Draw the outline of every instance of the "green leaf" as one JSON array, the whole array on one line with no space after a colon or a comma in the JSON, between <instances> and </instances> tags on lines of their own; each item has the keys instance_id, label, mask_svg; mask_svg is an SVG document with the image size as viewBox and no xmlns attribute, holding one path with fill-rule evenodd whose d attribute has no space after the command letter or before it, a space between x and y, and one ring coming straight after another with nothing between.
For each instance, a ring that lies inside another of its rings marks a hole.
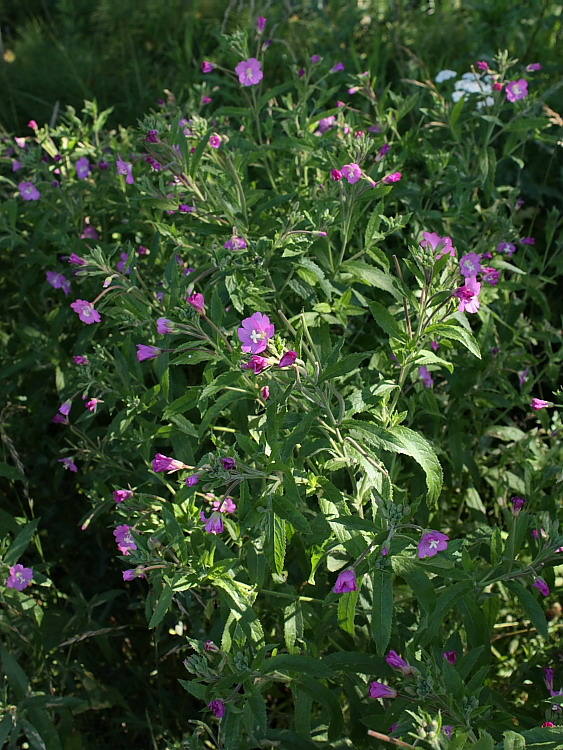
<instances>
[{"instance_id":1,"label":"green leaf","mask_svg":"<svg viewBox=\"0 0 563 750\"><path fill-rule=\"evenodd\" d=\"M286 654L280 654L265 661L263 668L263 674L269 674L275 671L285 674L292 673L299 675L308 675L315 678L324 679L334 678L334 674L328 666L319 659L304 655Z\"/></svg>"},{"instance_id":2,"label":"green leaf","mask_svg":"<svg viewBox=\"0 0 563 750\"><path fill-rule=\"evenodd\" d=\"M284 496L276 495L273 498L273 506L276 513L293 525L296 530L304 534L311 534L311 528L309 523L305 517L298 508L302 503L296 483L289 469L284 473L283 480Z\"/></svg>"},{"instance_id":3,"label":"green leaf","mask_svg":"<svg viewBox=\"0 0 563 750\"><path fill-rule=\"evenodd\" d=\"M344 722L341 707L336 694L329 689L322 683L317 680L312 680L307 677L301 677L299 681L299 685L312 696L315 701L326 707L329 713L329 720L328 737L329 741L333 742L341 738Z\"/></svg>"},{"instance_id":4,"label":"green leaf","mask_svg":"<svg viewBox=\"0 0 563 750\"><path fill-rule=\"evenodd\" d=\"M187 351L173 358L170 363L172 365L194 365L204 361L217 359L217 355L215 353L192 350Z\"/></svg>"},{"instance_id":5,"label":"green leaf","mask_svg":"<svg viewBox=\"0 0 563 750\"><path fill-rule=\"evenodd\" d=\"M342 594L339 594L338 605L338 624L341 629L353 636L355 635L355 628L354 623L356 607L359 595L359 585L357 590Z\"/></svg>"},{"instance_id":6,"label":"green leaf","mask_svg":"<svg viewBox=\"0 0 563 750\"><path fill-rule=\"evenodd\" d=\"M163 582L163 588L149 622L149 629L155 628L162 620L170 608L174 592L171 584L167 582Z\"/></svg>"},{"instance_id":7,"label":"green leaf","mask_svg":"<svg viewBox=\"0 0 563 750\"><path fill-rule=\"evenodd\" d=\"M471 332L462 327L449 324L436 324L430 326L426 329L426 333L434 338L439 336L446 339L454 340L460 343L473 354L481 360L481 355L478 344Z\"/></svg>"},{"instance_id":8,"label":"green leaf","mask_svg":"<svg viewBox=\"0 0 563 750\"><path fill-rule=\"evenodd\" d=\"M372 634L378 655L383 656L390 640L393 615L393 594L392 573L389 571L375 569L372 574L373 598L372 606L371 629Z\"/></svg>"},{"instance_id":9,"label":"green leaf","mask_svg":"<svg viewBox=\"0 0 563 750\"><path fill-rule=\"evenodd\" d=\"M320 409L315 407L303 417L292 432L282 441L278 442L272 454L274 459L278 449L280 452L280 459L284 462L288 461L291 456L294 449L297 445L302 443L309 434L312 426L320 413Z\"/></svg>"},{"instance_id":10,"label":"green leaf","mask_svg":"<svg viewBox=\"0 0 563 750\"><path fill-rule=\"evenodd\" d=\"M359 261L349 261L342 264L340 268L341 272L351 274L362 283L381 289L389 293L397 300L402 300L402 295L396 286L396 282L393 276L378 270L366 263Z\"/></svg>"},{"instance_id":11,"label":"green leaf","mask_svg":"<svg viewBox=\"0 0 563 750\"><path fill-rule=\"evenodd\" d=\"M362 352L348 355L338 362L324 370L319 379L319 383L348 374L356 369L362 361L371 356L373 352Z\"/></svg>"},{"instance_id":12,"label":"green leaf","mask_svg":"<svg viewBox=\"0 0 563 750\"><path fill-rule=\"evenodd\" d=\"M454 606L456 601L473 588L472 584L467 581L462 581L448 586L444 592L438 597L436 606L429 618L427 630L421 634L421 638L415 637L415 640L422 646L428 645L433 639L439 639L440 635L440 627L443 620L450 609Z\"/></svg>"},{"instance_id":13,"label":"green leaf","mask_svg":"<svg viewBox=\"0 0 563 750\"><path fill-rule=\"evenodd\" d=\"M494 741L490 734L486 732L482 732L478 741L471 746L471 750L494 750Z\"/></svg>"},{"instance_id":14,"label":"green leaf","mask_svg":"<svg viewBox=\"0 0 563 750\"><path fill-rule=\"evenodd\" d=\"M371 300L367 300L371 312L376 323L391 337L403 341L407 339L401 326L398 322L392 315L386 307L378 302Z\"/></svg>"},{"instance_id":15,"label":"green leaf","mask_svg":"<svg viewBox=\"0 0 563 750\"><path fill-rule=\"evenodd\" d=\"M26 674L15 658L10 654L3 645L0 650L3 672L7 679L9 685L19 702L25 697L29 689L29 681Z\"/></svg>"},{"instance_id":16,"label":"green leaf","mask_svg":"<svg viewBox=\"0 0 563 750\"><path fill-rule=\"evenodd\" d=\"M30 543L40 521L40 518L37 518L26 524L17 535L4 557L4 563L8 566L14 565L25 551Z\"/></svg>"},{"instance_id":17,"label":"green leaf","mask_svg":"<svg viewBox=\"0 0 563 750\"><path fill-rule=\"evenodd\" d=\"M24 479L24 475L20 471L19 469L4 462L0 462L0 477L5 477L12 480L20 480Z\"/></svg>"},{"instance_id":18,"label":"green leaf","mask_svg":"<svg viewBox=\"0 0 563 750\"><path fill-rule=\"evenodd\" d=\"M548 628L545 613L532 593L520 583L516 581L503 581L504 586L519 600L522 607L539 634L545 638L548 638Z\"/></svg>"},{"instance_id":19,"label":"green leaf","mask_svg":"<svg viewBox=\"0 0 563 750\"><path fill-rule=\"evenodd\" d=\"M270 511L268 516L267 525L267 558L270 566L278 575L282 573L285 561L286 547L287 542L285 521L274 512Z\"/></svg>"},{"instance_id":20,"label":"green leaf","mask_svg":"<svg viewBox=\"0 0 563 750\"><path fill-rule=\"evenodd\" d=\"M304 624L300 601L297 598L284 608L284 635L286 646L291 655L297 651L295 647L296 642L302 639Z\"/></svg>"},{"instance_id":21,"label":"green leaf","mask_svg":"<svg viewBox=\"0 0 563 750\"><path fill-rule=\"evenodd\" d=\"M532 118L534 117L522 117L514 121L505 125L505 131L510 132L523 132L532 129L544 129L550 126L550 122L548 118L540 117Z\"/></svg>"},{"instance_id":22,"label":"green leaf","mask_svg":"<svg viewBox=\"0 0 563 750\"><path fill-rule=\"evenodd\" d=\"M505 731L503 737L504 735L504 741L503 750L522 750L526 747L526 743L525 739L522 735L512 731Z\"/></svg>"}]
</instances>

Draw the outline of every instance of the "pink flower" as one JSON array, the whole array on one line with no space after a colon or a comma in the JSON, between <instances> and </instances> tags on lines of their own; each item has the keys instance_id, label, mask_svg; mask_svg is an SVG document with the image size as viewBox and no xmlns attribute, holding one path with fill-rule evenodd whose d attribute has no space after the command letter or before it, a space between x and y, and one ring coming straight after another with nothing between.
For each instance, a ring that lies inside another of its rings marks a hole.
<instances>
[{"instance_id":1,"label":"pink flower","mask_svg":"<svg viewBox=\"0 0 563 750\"><path fill-rule=\"evenodd\" d=\"M208 708L212 711L217 718L222 718L225 713L225 707L224 703L221 699L217 699L212 701L208 704Z\"/></svg>"},{"instance_id":2,"label":"pink flower","mask_svg":"<svg viewBox=\"0 0 563 750\"><path fill-rule=\"evenodd\" d=\"M434 351L438 351L440 346L439 342L434 340L432 341L431 342L431 346Z\"/></svg>"},{"instance_id":3,"label":"pink flower","mask_svg":"<svg viewBox=\"0 0 563 750\"><path fill-rule=\"evenodd\" d=\"M271 360L267 358L263 357L259 355L253 355L249 361L241 365L242 369L247 369L252 370L255 374L259 374L271 365Z\"/></svg>"},{"instance_id":4,"label":"pink flower","mask_svg":"<svg viewBox=\"0 0 563 750\"><path fill-rule=\"evenodd\" d=\"M485 61L478 61L477 63L477 67L481 70L486 71L490 70L489 69L488 63Z\"/></svg>"},{"instance_id":5,"label":"pink flower","mask_svg":"<svg viewBox=\"0 0 563 750\"><path fill-rule=\"evenodd\" d=\"M481 272L482 268L479 255L473 251L463 256L460 260L460 270L463 276L468 277L473 276Z\"/></svg>"},{"instance_id":6,"label":"pink flower","mask_svg":"<svg viewBox=\"0 0 563 750\"><path fill-rule=\"evenodd\" d=\"M358 590L355 572L353 569L347 569L339 574L333 588L333 593L346 593Z\"/></svg>"},{"instance_id":7,"label":"pink flower","mask_svg":"<svg viewBox=\"0 0 563 750\"><path fill-rule=\"evenodd\" d=\"M506 84L506 93L508 101L513 102L524 99L528 96L528 84L526 80L522 78L517 81L511 81Z\"/></svg>"},{"instance_id":8,"label":"pink flower","mask_svg":"<svg viewBox=\"0 0 563 750\"><path fill-rule=\"evenodd\" d=\"M82 239L91 239L95 240L99 239L99 232L92 225L86 224L80 237Z\"/></svg>"},{"instance_id":9,"label":"pink flower","mask_svg":"<svg viewBox=\"0 0 563 750\"><path fill-rule=\"evenodd\" d=\"M320 55L316 54L314 54L311 58L311 63L315 64L319 62L321 59Z\"/></svg>"},{"instance_id":10,"label":"pink flower","mask_svg":"<svg viewBox=\"0 0 563 750\"><path fill-rule=\"evenodd\" d=\"M455 258L456 251L453 246L451 238L448 236L442 238L435 233L424 232L423 235L424 239L420 243L421 247L430 249L434 252L439 251L435 258L438 260L443 256L448 254Z\"/></svg>"},{"instance_id":11,"label":"pink flower","mask_svg":"<svg viewBox=\"0 0 563 750\"><path fill-rule=\"evenodd\" d=\"M338 62L331 68L330 72L337 72L345 70L345 66L343 62Z\"/></svg>"},{"instance_id":12,"label":"pink flower","mask_svg":"<svg viewBox=\"0 0 563 750\"><path fill-rule=\"evenodd\" d=\"M194 486L199 483L200 479L200 475L196 473L191 475L186 478L185 483L188 487Z\"/></svg>"},{"instance_id":13,"label":"pink flower","mask_svg":"<svg viewBox=\"0 0 563 750\"><path fill-rule=\"evenodd\" d=\"M257 19L257 29L258 33L262 33L264 30L267 22L267 18L265 17L259 16Z\"/></svg>"},{"instance_id":14,"label":"pink flower","mask_svg":"<svg viewBox=\"0 0 563 750\"><path fill-rule=\"evenodd\" d=\"M555 727L554 723L549 721L545 721L547 722L542 723L542 728L550 728Z\"/></svg>"},{"instance_id":15,"label":"pink flower","mask_svg":"<svg viewBox=\"0 0 563 750\"><path fill-rule=\"evenodd\" d=\"M232 498L227 497L222 501L218 499L213 502L213 510L225 514L231 514L235 512L237 507Z\"/></svg>"},{"instance_id":16,"label":"pink flower","mask_svg":"<svg viewBox=\"0 0 563 750\"><path fill-rule=\"evenodd\" d=\"M64 424L69 424L69 420L64 416L59 413L56 413L52 420L53 423Z\"/></svg>"},{"instance_id":17,"label":"pink flower","mask_svg":"<svg viewBox=\"0 0 563 750\"><path fill-rule=\"evenodd\" d=\"M247 247L247 243L245 239L241 237L235 235L229 240L224 243L224 248L232 251L245 249Z\"/></svg>"},{"instance_id":18,"label":"pink flower","mask_svg":"<svg viewBox=\"0 0 563 750\"><path fill-rule=\"evenodd\" d=\"M451 665L455 665L457 660L457 654L458 652L454 650L455 651L451 651L445 652L443 654L444 659L446 659Z\"/></svg>"},{"instance_id":19,"label":"pink flower","mask_svg":"<svg viewBox=\"0 0 563 750\"><path fill-rule=\"evenodd\" d=\"M137 344L137 358L139 362L156 358L161 354L163 350L159 348L148 345Z\"/></svg>"},{"instance_id":20,"label":"pink flower","mask_svg":"<svg viewBox=\"0 0 563 750\"><path fill-rule=\"evenodd\" d=\"M269 399L270 395L270 390L268 386L264 386L261 390L261 396L263 400L265 400Z\"/></svg>"},{"instance_id":21,"label":"pink flower","mask_svg":"<svg viewBox=\"0 0 563 750\"><path fill-rule=\"evenodd\" d=\"M284 354L281 358L278 367L283 368L288 367L293 365L298 357L297 352L290 350Z\"/></svg>"},{"instance_id":22,"label":"pink flower","mask_svg":"<svg viewBox=\"0 0 563 750\"><path fill-rule=\"evenodd\" d=\"M401 180L402 176L402 172L394 172L383 178L383 182L387 184L395 183Z\"/></svg>"},{"instance_id":23,"label":"pink flower","mask_svg":"<svg viewBox=\"0 0 563 750\"><path fill-rule=\"evenodd\" d=\"M504 83L502 82L498 82L498 81L493 83L493 89L496 91L500 91L503 89L504 85Z\"/></svg>"},{"instance_id":24,"label":"pink flower","mask_svg":"<svg viewBox=\"0 0 563 750\"><path fill-rule=\"evenodd\" d=\"M129 254L126 252L120 254L121 259L116 265L118 271L122 273L125 271L126 275L130 275L130 267L125 268L128 264L129 258Z\"/></svg>"},{"instance_id":25,"label":"pink flower","mask_svg":"<svg viewBox=\"0 0 563 750\"><path fill-rule=\"evenodd\" d=\"M340 170L336 169L332 169L331 172L331 176L333 180L337 182L341 180L343 176L342 172Z\"/></svg>"},{"instance_id":26,"label":"pink flower","mask_svg":"<svg viewBox=\"0 0 563 750\"><path fill-rule=\"evenodd\" d=\"M212 134L209 138L209 143L212 148L218 149L221 145L222 140L220 135L216 134Z\"/></svg>"},{"instance_id":27,"label":"pink flower","mask_svg":"<svg viewBox=\"0 0 563 750\"><path fill-rule=\"evenodd\" d=\"M68 258L68 262L75 265L82 266L87 265L87 261L85 259L73 252Z\"/></svg>"},{"instance_id":28,"label":"pink flower","mask_svg":"<svg viewBox=\"0 0 563 750\"><path fill-rule=\"evenodd\" d=\"M238 330L238 337L242 344L242 351L246 353L258 354L265 350L269 339L274 336L275 331L275 327L267 316L260 312L256 312L251 316L243 320L242 325Z\"/></svg>"},{"instance_id":29,"label":"pink flower","mask_svg":"<svg viewBox=\"0 0 563 750\"><path fill-rule=\"evenodd\" d=\"M550 406L550 402L540 399L537 398L533 398L531 404L532 408L535 410L540 410L546 408Z\"/></svg>"},{"instance_id":30,"label":"pink flower","mask_svg":"<svg viewBox=\"0 0 563 750\"><path fill-rule=\"evenodd\" d=\"M205 311L205 302L204 295L200 293L194 293L188 297L187 302L193 307L197 310L202 313Z\"/></svg>"},{"instance_id":31,"label":"pink flower","mask_svg":"<svg viewBox=\"0 0 563 750\"><path fill-rule=\"evenodd\" d=\"M235 69L235 73L238 75L239 81L243 86L250 86L259 84L263 78L263 74L260 61L252 57L247 60L239 62Z\"/></svg>"},{"instance_id":32,"label":"pink flower","mask_svg":"<svg viewBox=\"0 0 563 750\"><path fill-rule=\"evenodd\" d=\"M62 274L52 271L46 271L46 278L48 282L53 288L58 289L62 289L66 296L70 291L70 281Z\"/></svg>"},{"instance_id":33,"label":"pink flower","mask_svg":"<svg viewBox=\"0 0 563 750\"><path fill-rule=\"evenodd\" d=\"M386 657L386 661L388 665L395 669L399 670L405 676L413 675L415 671L403 658L399 656L397 652L391 649Z\"/></svg>"},{"instance_id":34,"label":"pink flower","mask_svg":"<svg viewBox=\"0 0 563 750\"><path fill-rule=\"evenodd\" d=\"M129 499L133 496L133 492L130 490L120 489L122 490L116 490L113 492L115 503L121 503Z\"/></svg>"},{"instance_id":35,"label":"pink flower","mask_svg":"<svg viewBox=\"0 0 563 750\"><path fill-rule=\"evenodd\" d=\"M85 300L79 299L69 305L78 315L81 321L89 325L101 321L101 314L94 308L93 304Z\"/></svg>"},{"instance_id":36,"label":"pink flower","mask_svg":"<svg viewBox=\"0 0 563 750\"><path fill-rule=\"evenodd\" d=\"M88 358L82 355L76 355L72 357L74 363L78 365L89 365L89 361Z\"/></svg>"},{"instance_id":37,"label":"pink flower","mask_svg":"<svg viewBox=\"0 0 563 750\"><path fill-rule=\"evenodd\" d=\"M30 201L39 200L41 195L40 191L38 190L32 182L29 181L25 182L21 182L17 185L20 192L21 197L25 200Z\"/></svg>"},{"instance_id":38,"label":"pink flower","mask_svg":"<svg viewBox=\"0 0 563 750\"><path fill-rule=\"evenodd\" d=\"M189 468L182 462L159 453L157 453L152 462L153 471L158 472L165 472L169 474L182 469Z\"/></svg>"},{"instance_id":39,"label":"pink flower","mask_svg":"<svg viewBox=\"0 0 563 750\"><path fill-rule=\"evenodd\" d=\"M78 469L76 465L71 458L67 457L59 459L57 461L63 463L65 469L67 469L71 471L72 472L78 472Z\"/></svg>"},{"instance_id":40,"label":"pink flower","mask_svg":"<svg viewBox=\"0 0 563 750\"><path fill-rule=\"evenodd\" d=\"M96 412L98 403L103 403L103 401L101 400L96 398L92 398L87 401L85 405L87 409L91 412Z\"/></svg>"},{"instance_id":41,"label":"pink flower","mask_svg":"<svg viewBox=\"0 0 563 750\"><path fill-rule=\"evenodd\" d=\"M134 184L133 169L132 163L123 161L120 155L118 153L117 166L117 170L118 174L126 177L126 184Z\"/></svg>"},{"instance_id":42,"label":"pink flower","mask_svg":"<svg viewBox=\"0 0 563 750\"><path fill-rule=\"evenodd\" d=\"M355 163L351 163L343 166L341 170L342 176L347 180L349 184L355 184L360 180L362 175L362 171L359 165Z\"/></svg>"},{"instance_id":43,"label":"pink flower","mask_svg":"<svg viewBox=\"0 0 563 750\"><path fill-rule=\"evenodd\" d=\"M157 333L160 335L164 335L169 334L174 332L173 324L169 319L163 318L157 318Z\"/></svg>"},{"instance_id":44,"label":"pink flower","mask_svg":"<svg viewBox=\"0 0 563 750\"><path fill-rule=\"evenodd\" d=\"M205 529L208 533L215 534L221 534L224 530L224 526L222 516L220 512L212 512L212 513L208 520L205 516L204 510L200 512L200 517L203 522L205 522Z\"/></svg>"},{"instance_id":45,"label":"pink flower","mask_svg":"<svg viewBox=\"0 0 563 750\"><path fill-rule=\"evenodd\" d=\"M31 129L33 130L37 130L38 128L37 122L36 121L32 119L33 120L30 120L27 126Z\"/></svg>"},{"instance_id":46,"label":"pink flower","mask_svg":"<svg viewBox=\"0 0 563 750\"><path fill-rule=\"evenodd\" d=\"M483 270L483 281L491 285L491 286L495 286L498 284L500 277L500 271L492 267L485 267Z\"/></svg>"},{"instance_id":47,"label":"pink flower","mask_svg":"<svg viewBox=\"0 0 563 750\"><path fill-rule=\"evenodd\" d=\"M68 416L70 412L72 404L72 400L66 400L59 408L59 413L65 416Z\"/></svg>"},{"instance_id":48,"label":"pink flower","mask_svg":"<svg viewBox=\"0 0 563 750\"><path fill-rule=\"evenodd\" d=\"M19 161L15 159L12 162L12 171L15 172L19 171L23 166L23 164Z\"/></svg>"},{"instance_id":49,"label":"pink flower","mask_svg":"<svg viewBox=\"0 0 563 750\"><path fill-rule=\"evenodd\" d=\"M530 245L534 245L537 243L536 242L535 238L531 237L525 237L520 240L521 244Z\"/></svg>"},{"instance_id":50,"label":"pink flower","mask_svg":"<svg viewBox=\"0 0 563 750\"><path fill-rule=\"evenodd\" d=\"M374 699L383 698L395 698L397 695L397 691L381 682L375 681L370 683L370 697Z\"/></svg>"},{"instance_id":51,"label":"pink flower","mask_svg":"<svg viewBox=\"0 0 563 750\"><path fill-rule=\"evenodd\" d=\"M10 574L6 582L6 587L15 589L21 591L31 585L33 579L34 573L33 569L25 567L18 563L10 568L9 572Z\"/></svg>"},{"instance_id":52,"label":"pink flower","mask_svg":"<svg viewBox=\"0 0 563 750\"><path fill-rule=\"evenodd\" d=\"M320 133L323 134L334 127L336 123L336 117L333 115L327 117L320 120L318 124Z\"/></svg>"},{"instance_id":53,"label":"pink flower","mask_svg":"<svg viewBox=\"0 0 563 750\"><path fill-rule=\"evenodd\" d=\"M78 178L84 181L89 176L90 172L90 165L89 160L85 157L83 157L77 161L75 165Z\"/></svg>"},{"instance_id":54,"label":"pink flower","mask_svg":"<svg viewBox=\"0 0 563 750\"><path fill-rule=\"evenodd\" d=\"M517 516L526 503L526 499L522 497L518 496L513 496L510 500L513 506L512 512L514 516Z\"/></svg>"},{"instance_id":55,"label":"pink flower","mask_svg":"<svg viewBox=\"0 0 563 750\"><path fill-rule=\"evenodd\" d=\"M460 312L466 311L470 313L476 313L480 306L479 296L481 288L481 284L477 282L476 277L473 276L466 279L464 286L458 288L453 292L453 296L457 297L460 300L458 310Z\"/></svg>"},{"instance_id":56,"label":"pink flower","mask_svg":"<svg viewBox=\"0 0 563 750\"><path fill-rule=\"evenodd\" d=\"M434 383L433 379L431 375L426 366L421 366L419 369L419 377L422 382L426 388L432 388Z\"/></svg>"},{"instance_id":57,"label":"pink flower","mask_svg":"<svg viewBox=\"0 0 563 750\"><path fill-rule=\"evenodd\" d=\"M510 256L516 251L515 245L509 242L500 242L497 247L497 252L501 252L506 254Z\"/></svg>"},{"instance_id":58,"label":"pink flower","mask_svg":"<svg viewBox=\"0 0 563 750\"><path fill-rule=\"evenodd\" d=\"M130 555L131 551L138 549L131 532L131 527L124 523L116 528L113 533L119 550L123 555L128 556Z\"/></svg>"},{"instance_id":59,"label":"pink flower","mask_svg":"<svg viewBox=\"0 0 563 750\"><path fill-rule=\"evenodd\" d=\"M537 588L544 597L549 596L550 590L546 582L539 576L532 585Z\"/></svg>"},{"instance_id":60,"label":"pink flower","mask_svg":"<svg viewBox=\"0 0 563 750\"><path fill-rule=\"evenodd\" d=\"M201 68L203 73L206 74L212 72L214 68L214 64L210 62L205 60L202 63Z\"/></svg>"},{"instance_id":61,"label":"pink flower","mask_svg":"<svg viewBox=\"0 0 563 750\"><path fill-rule=\"evenodd\" d=\"M541 63L537 62L533 63L526 66L526 70L527 72L531 72L538 71L542 69L542 67Z\"/></svg>"},{"instance_id":62,"label":"pink flower","mask_svg":"<svg viewBox=\"0 0 563 750\"><path fill-rule=\"evenodd\" d=\"M144 570L141 565L136 567L136 568L123 571L123 581L129 581L134 580L137 578L145 578Z\"/></svg>"},{"instance_id":63,"label":"pink flower","mask_svg":"<svg viewBox=\"0 0 563 750\"><path fill-rule=\"evenodd\" d=\"M418 555L420 559L436 556L439 551L447 550L449 538L447 535L437 531L431 531L424 534L418 545Z\"/></svg>"}]
</instances>

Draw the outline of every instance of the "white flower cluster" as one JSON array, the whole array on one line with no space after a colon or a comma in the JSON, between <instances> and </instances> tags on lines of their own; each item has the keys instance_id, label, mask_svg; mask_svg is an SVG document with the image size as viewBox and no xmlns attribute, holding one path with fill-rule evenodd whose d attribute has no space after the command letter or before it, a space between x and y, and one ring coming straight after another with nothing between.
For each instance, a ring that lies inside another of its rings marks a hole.
<instances>
[{"instance_id":1,"label":"white flower cluster","mask_svg":"<svg viewBox=\"0 0 563 750\"><path fill-rule=\"evenodd\" d=\"M467 94L482 94L485 98L477 102L477 108L481 109L486 106L492 106L494 103L494 99L491 95L492 91L492 83L493 79L491 75L477 76L472 71L462 74L461 78L454 83L454 90L452 94L452 100L457 103L461 98ZM435 78L435 83L441 83L457 77L457 72L446 69L439 72Z\"/></svg>"}]
</instances>

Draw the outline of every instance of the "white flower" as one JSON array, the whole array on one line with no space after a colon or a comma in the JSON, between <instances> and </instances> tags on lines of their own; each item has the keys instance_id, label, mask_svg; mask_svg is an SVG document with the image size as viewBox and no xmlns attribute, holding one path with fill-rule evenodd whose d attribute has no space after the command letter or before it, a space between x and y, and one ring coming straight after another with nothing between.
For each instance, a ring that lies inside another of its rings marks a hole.
<instances>
[{"instance_id":1,"label":"white flower","mask_svg":"<svg viewBox=\"0 0 563 750\"><path fill-rule=\"evenodd\" d=\"M457 72L447 69L441 71L436 75L435 80L436 83L440 83L449 80L449 79L457 77Z\"/></svg>"}]
</instances>

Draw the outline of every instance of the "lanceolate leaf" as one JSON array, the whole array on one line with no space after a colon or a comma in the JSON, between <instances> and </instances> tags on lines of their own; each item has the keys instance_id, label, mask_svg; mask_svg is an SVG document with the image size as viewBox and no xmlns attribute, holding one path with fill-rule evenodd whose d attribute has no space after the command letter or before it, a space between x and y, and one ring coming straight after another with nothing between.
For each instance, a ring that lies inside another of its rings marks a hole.
<instances>
[{"instance_id":1,"label":"lanceolate leaf","mask_svg":"<svg viewBox=\"0 0 563 750\"><path fill-rule=\"evenodd\" d=\"M393 615L393 596L392 573L386 570L379 570L375 569L372 574L373 596L372 614L371 625L372 634L376 647L377 652L380 656L384 654L388 645L390 639Z\"/></svg>"},{"instance_id":2,"label":"lanceolate leaf","mask_svg":"<svg viewBox=\"0 0 563 750\"><path fill-rule=\"evenodd\" d=\"M518 598L526 614L541 636L548 639L548 630L546 617L544 611L532 593L517 581L505 581L504 584L511 593Z\"/></svg>"}]
</instances>

